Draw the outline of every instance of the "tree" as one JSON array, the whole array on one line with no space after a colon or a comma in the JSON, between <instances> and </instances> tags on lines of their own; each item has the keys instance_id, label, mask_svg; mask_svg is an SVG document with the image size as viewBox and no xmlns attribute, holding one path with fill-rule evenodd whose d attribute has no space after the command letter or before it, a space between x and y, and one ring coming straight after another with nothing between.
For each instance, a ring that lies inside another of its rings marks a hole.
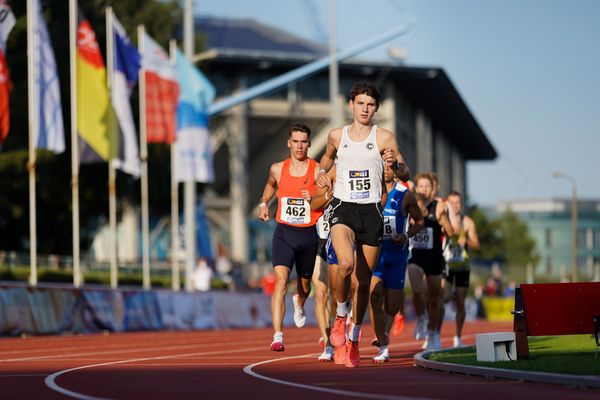
<instances>
[{"instance_id":1,"label":"tree","mask_svg":"<svg viewBox=\"0 0 600 400\"><path fill-rule=\"evenodd\" d=\"M527 225L513 212L509 209L496 218L490 220L483 210L474 207L470 214L474 221L476 226L481 245L480 251L473 251L473 257L482 260L499 262L503 264L506 272L515 278L521 278L525 276L525 267L531 262L534 266L539 260L539 256L536 250L535 241L531 236Z\"/></svg>"}]
</instances>

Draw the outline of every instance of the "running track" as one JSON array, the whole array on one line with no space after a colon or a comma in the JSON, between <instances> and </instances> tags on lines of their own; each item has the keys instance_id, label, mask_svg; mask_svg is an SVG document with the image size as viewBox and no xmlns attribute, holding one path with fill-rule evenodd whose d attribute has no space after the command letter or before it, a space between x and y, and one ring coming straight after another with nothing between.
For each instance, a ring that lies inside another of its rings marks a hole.
<instances>
[{"instance_id":1,"label":"running track","mask_svg":"<svg viewBox=\"0 0 600 400\"><path fill-rule=\"evenodd\" d=\"M273 354L268 348L272 335L271 329L177 332L153 332L74 336L54 336L0 339L0 399L57 399L68 398L91 399L261 399L309 400L316 399L452 399L463 400L473 398L488 400L545 399L600 399L600 390L586 389L499 380L429 371L413 366L412 356L421 349L410 335L415 324L408 323L402 337L392 339L390 363L376 366L369 361L376 349L369 346L373 330L366 326L361 347L362 365L353 370L333 363L319 363L316 358L320 349L317 343L319 335L315 327L289 328L285 331L286 352ZM464 337L467 344L474 343L474 333L511 330L511 324L466 323ZM448 323L443 334L443 346L450 346L453 324Z\"/></svg>"}]
</instances>

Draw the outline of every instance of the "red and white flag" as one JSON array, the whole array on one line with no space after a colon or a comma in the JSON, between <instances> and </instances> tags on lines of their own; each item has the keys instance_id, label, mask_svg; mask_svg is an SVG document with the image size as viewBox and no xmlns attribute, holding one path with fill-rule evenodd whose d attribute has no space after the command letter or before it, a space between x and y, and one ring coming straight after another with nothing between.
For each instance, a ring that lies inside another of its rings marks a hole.
<instances>
[{"instance_id":1,"label":"red and white flag","mask_svg":"<svg viewBox=\"0 0 600 400\"><path fill-rule=\"evenodd\" d=\"M9 98L11 85L10 76L5 57L6 43L9 34L15 23L15 17L6 1L7 0L0 0L0 146L8 134L10 123Z\"/></svg>"},{"instance_id":2,"label":"red and white flag","mask_svg":"<svg viewBox=\"0 0 600 400\"><path fill-rule=\"evenodd\" d=\"M177 104L180 90L176 68L171 64L167 53L148 35L144 33L143 40L142 67L144 72L146 99L146 127L147 143L164 143L171 144L176 140L176 118Z\"/></svg>"}]
</instances>

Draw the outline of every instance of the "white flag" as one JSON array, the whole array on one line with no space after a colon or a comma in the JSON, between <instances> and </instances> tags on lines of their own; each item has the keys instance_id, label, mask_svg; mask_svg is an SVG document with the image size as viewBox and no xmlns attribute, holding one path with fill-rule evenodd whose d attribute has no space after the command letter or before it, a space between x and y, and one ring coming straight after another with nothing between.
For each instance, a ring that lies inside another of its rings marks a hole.
<instances>
[{"instance_id":1,"label":"white flag","mask_svg":"<svg viewBox=\"0 0 600 400\"><path fill-rule=\"evenodd\" d=\"M130 41L124 29L113 14L113 69L114 73L111 88L111 97L114 109L120 126L119 149L118 159L112 161L115 167L136 177L140 177L140 162L138 152L138 142L129 99L133 87L137 81L141 60L140 54Z\"/></svg>"},{"instance_id":2,"label":"white flag","mask_svg":"<svg viewBox=\"0 0 600 400\"><path fill-rule=\"evenodd\" d=\"M28 21L29 29L33 29L34 41L34 85L35 97L38 101L36 105L38 122L37 128L34 132L34 142L37 148L46 149L58 153L65 151L65 138L61 103L59 79L54 55L47 29L40 7L39 0L35 0L31 2L35 8L34 13L34 21Z\"/></svg>"},{"instance_id":3,"label":"white flag","mask_svg":"<svg viewBox=\"0 0 600 400\"><path fill-rule=\"evenodd\" d=\"M180 82L185 82L181 86L181 92L177 109L177 139L176 143L177 155L177 162L176 169L178 182L192 181L208 183L214 182L213 154L210 134L208 128L208 119L207 110L213 101L216 93L214 86L196 67L189 63L183 54L178 49L176 64Z\"/></svg>"}]
</instances>

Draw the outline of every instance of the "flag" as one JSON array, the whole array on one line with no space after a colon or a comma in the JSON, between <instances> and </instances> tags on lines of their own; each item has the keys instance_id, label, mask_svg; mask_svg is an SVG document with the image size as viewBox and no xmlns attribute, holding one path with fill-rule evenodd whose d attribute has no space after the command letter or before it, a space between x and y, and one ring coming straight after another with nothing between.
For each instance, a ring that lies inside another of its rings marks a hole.
<instances>
[{"instance_id":1,"label":"flag","mask_svg":"<svg viewBox=\"0 0 600 400\"><path fill-rule=\"evenodd\" d=\"M118 126L110 100L107 84L106 70L95 34L90 24L79 10L78 16L76 68L77 74L76 78L77 94L77 128L79 136L80 164L106 161L116 157L116 145L118 138Z\"/></svg>"},{"instance_id":2,"label":"flag","mask_svg":"<svg viewBox=\"0 0 600 400\"><path fill-rule=\"evenodd\" d=\"M2 144L8 134L10 123L9 98L11 85L9 72L5 57L6 45L7 38L15 23L15 17L5 0L0 0L0 145Z\"/></svg>"},{"instance_id":3,"label":"flag","mask_svg":"<svg viewBox=\"0 0 600 400\"><path fill-rule=\"evenodd\" d=\"M176 63L179 82L186 82L181 87L181 93L177 109L177 164L176 168L178 181L214 182L213 156L211 140L208 128L208 122L207 109L213 101L215 96L215 88L211 83L196 67L189 63L182 52L178 50Z\"/></svg>"},{"instance_id":4,"label":"flag","mask_svg":"<svg viewBox=\"0 0 600 400\"><path fill-rule=\"evenodd\" d=\"M140 163L138 151L135 126L133 120L129 99L133 88L137 82L141 59L138 51L131 43L124 29L117 19L113 16L113 36L114 40L113 53L113 81L111 87L111 94L112 102L120 127L118 158L112 161L114 166L136 177L140 177Z\"/></svg>"},{"instance_id":5,"label":"flag","mask_svg":"<svg viewBox=\"0 0 600 400\"><path fill-rule=\"evenodd\" d=\"M174 143L176 134L176 115L177 101L180 89L175 67L171 65L167 54L148 34L143 35L143 46L142 65L145 71L144 75L146 91L146 127L147 143Z\"/></svg>"},{"instance_id":6,"label":"flag","mask_svg":"<svg viewBox=\"0 0 600 400\"><path fill-rule=\"evenodd\" d=\"M39 0L32 1L34 9L33 15L36 23L28 28L33 29L34 41L34 90L37 101L35 105L37 112L37 128L34 132L34 139L35 147L49 150L59 154L65 151L65 139L58 73L54 55L47 29L41 10ZM32 20L27 22L32 25Z\"/></svg>"}]
</instances>

